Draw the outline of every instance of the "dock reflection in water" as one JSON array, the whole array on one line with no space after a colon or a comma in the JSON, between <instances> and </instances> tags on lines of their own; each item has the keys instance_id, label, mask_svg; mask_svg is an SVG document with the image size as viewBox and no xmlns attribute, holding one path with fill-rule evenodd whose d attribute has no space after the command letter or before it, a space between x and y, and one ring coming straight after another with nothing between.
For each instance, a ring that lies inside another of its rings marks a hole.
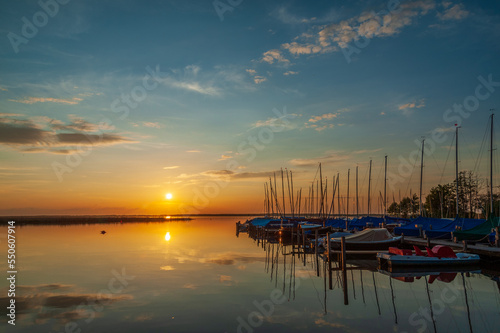
<instances>
[{"instance_id":1,"label":"dock reflection in water","mask_svg":"<svg viewBox=\"0 0 500 333\"><path fill-rule=\"evenodd\" d=\"M366 256L355 256L346 260L346 265L343 271L341 262L333 261L329 264L325 255L316 255L306 248L288 241L283 243L280 239L259 239L255 242L266 251L265 269L275 287L280 287L289 300L302 301L296 298L297 281L314 280L322 284L321 296L318 283L314 286L318 301L323 307L324 314L315 321L318 327L324 326L367 331L362 323L372 319L379 319L372 322L374 331L425 332L453 331L466 332L496 332L499 322L498 315L500 311L500 269L486 269L484 275L478 265L464 269L444 268L436 270L423 268L413 271L408 269L387 271L379 270L377 261ZM388 324L388 319L393 319L392 325ZM351 324L342 324L347 321Z\"/></svg>"},{"instance_id":2,"label":"dock reflection in water","mask_svg":"<svg viewBox=\"0 0 500 333\"><path fill-rule=\"evenodd\" d=\"M432 275L426 275L411 282L404 282L378 272L376 260L347 259L345 271L337 262L331 262L332 271L324 260L295 246L253 240L244 233L235 238L234 227L235 218L229 217L210 217L181 222L126 223L54 226L23 226L18 229L17 242L19 269L16 296L16 332L61 332L67 331L96 332L316 332L408 332L427 331L496 332L500 322L500 295L497 283L499 273L492 269L488 272L457 273L452 281L441 274L431 280ZM0 282L0 305L6 307L7 283L5 279ZM8 326L5 315L0 321L1 331ZM0 227L0 233L5 235L5 227Z\"/></svg>"}]
</instances>

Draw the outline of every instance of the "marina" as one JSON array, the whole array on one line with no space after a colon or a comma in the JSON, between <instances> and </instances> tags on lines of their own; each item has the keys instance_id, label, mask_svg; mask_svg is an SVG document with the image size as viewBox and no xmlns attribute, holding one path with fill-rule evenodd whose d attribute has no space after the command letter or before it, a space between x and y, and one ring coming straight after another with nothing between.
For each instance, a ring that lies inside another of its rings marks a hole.
<instances>
[{"instance_id":1,"label":"marina","mask_svg":"<svg viewBox=\"0 0 500 333\"><path fill-rule=\"evenodd\" d=\"M344 265L332 257L330 265L323 253L317 257L311 249L260 239L254 239L244 232L235 237L234 217L213 217L194 217L189 221L88 225L28 225L18 229L19 269L16 298L19 305L16 332L64 331L65 325L71 325L87 332L107 332L111 329L126 332L196 331L200 322L204 323L203 332L325 332L355 330L359 332L388 331L410 332L425 331L495 332L500 322L500 305L499 270L492 265L449 271L424 270L387 272L379 270L375 258L347 257ZM41 261L40 257L51 257L50 262ZM108 232L104 235L99 234L102 229Z\"/></svg>"}]
</instances>

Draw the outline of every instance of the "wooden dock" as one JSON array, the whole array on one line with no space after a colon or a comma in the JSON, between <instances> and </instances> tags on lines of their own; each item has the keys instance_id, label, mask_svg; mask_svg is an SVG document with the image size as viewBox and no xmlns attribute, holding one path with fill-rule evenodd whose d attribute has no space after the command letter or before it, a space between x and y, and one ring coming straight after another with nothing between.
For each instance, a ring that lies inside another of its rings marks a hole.
<instances>
[{"instance_id":1,"label":"wooden dock","mask_svg":"<svg viewBox=\"0 0 500 333\"><path fill-rule=\"evenodd\" d=\"M429 246L429 242L431 247L437 245L445 245L450 247L456 251L471 253L481 255L479 256L494 257L500 257L500 247L492 247L487 245L479 244L474 244L474 245L462 242L456 243L450 240L429 240L420 238L412 237L404 237L403 244L421 246Z\"/></svg>"}]
</instances>

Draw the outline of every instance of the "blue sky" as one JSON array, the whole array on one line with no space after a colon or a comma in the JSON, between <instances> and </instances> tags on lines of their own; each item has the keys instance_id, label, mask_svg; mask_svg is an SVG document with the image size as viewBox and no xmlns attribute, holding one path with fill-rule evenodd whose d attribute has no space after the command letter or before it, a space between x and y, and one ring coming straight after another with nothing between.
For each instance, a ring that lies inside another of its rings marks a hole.
<instances>
[{"instance_id":1,"label":"blue sky","mask_svg":"<svg viewBox=\"0 0 500 333\"><path fill-rule=\"evenodd\" d=\"M330 179L338 172L344 177L358 165L366 187L367 162L373 157L375 194L381 190L380 172L385 154L389 157L389 171L400 178L390 190L405 195L418 190L418 172L401 176L401 161L418 148L414 141L424 137L433 144L432 131L438 129L445 138L425 159L425 188L453 180L452 158L447 159L458 119L461 124L460 168L474 170L490 111L500 105L500 69L499 60L500 14L498 3L489 1L311 1L70 1L64 4L51 0L43 7L36 1L18 1L2 4L1 21L0 68L0 181L4 200L0 213L176 213L180 208L195 212L262 211L263 185L269 175L283 167L295 172L296 187L306 190L315 175L319 161ZM473 111L456 112L453 105L464 105ZM163 195L172 191L175 199L166 203ZM485 160L477 172L485 176Z\"/></svg>"}]
</instances>

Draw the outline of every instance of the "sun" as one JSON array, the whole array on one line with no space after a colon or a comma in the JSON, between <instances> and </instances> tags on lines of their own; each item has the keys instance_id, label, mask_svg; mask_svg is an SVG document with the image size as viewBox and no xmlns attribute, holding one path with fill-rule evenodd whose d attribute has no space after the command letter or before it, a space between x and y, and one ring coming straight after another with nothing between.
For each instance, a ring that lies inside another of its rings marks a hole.
<instances>
[{"instance_id":1,"label":"sun","mask_svg":"<svg viewBox=\"0 0 500 333\"><path fill-rule=\"evenodd\" d=\"M167 193L165 196L165 197L167 200L171 200L173 197L171 193Z\"/></svg>"}]
</instances>

